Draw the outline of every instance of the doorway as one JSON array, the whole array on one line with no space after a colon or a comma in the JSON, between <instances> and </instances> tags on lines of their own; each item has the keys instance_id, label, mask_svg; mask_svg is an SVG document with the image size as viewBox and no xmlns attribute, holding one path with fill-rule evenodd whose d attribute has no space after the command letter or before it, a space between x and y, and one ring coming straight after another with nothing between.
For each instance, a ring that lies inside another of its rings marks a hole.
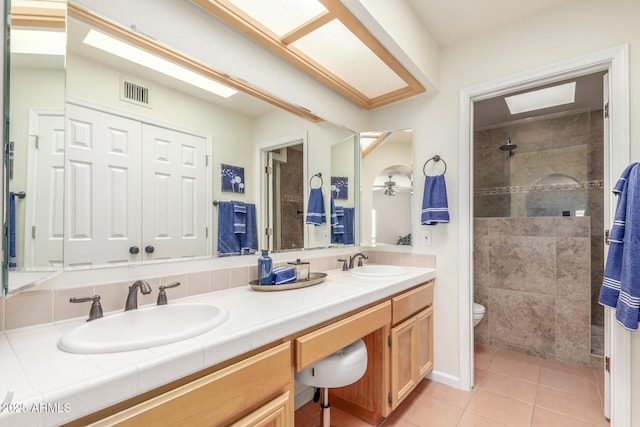
<instances>
[{"instance_id":1,"label":"doorway","mask_svg":"<svg viewBox=\"0 0 640 427\"><path fill-rule=\"evenodd\" d=\"M600 71L608 71L609 77L608 92L610 96L609 111L616 111L610 118L606 134L608 138L604 144L604 189L609 188L629 162L629 111L628 46L624 45L576 58L461 90L460 95L460 165L459 169L460 195L460 235L459 256L461 268L459 285L460 305L459 317L460 331L460 388L469 390L473 383L473 329L472 325L473 279L473 164L471 156L473 145L472 129L473 123L473 103L486 99ZM625 426L630 423L631 409L628 397L631 391L630 370L631 336L615 323L614 316L610 310L605 311L605 357L610 354L611 366L616 366L609 375L605 375L605 415L615 416L615 422ZM615 198L607 191L604 206L604 225L610 223L615 206Z\"/></svg>"},{"instance_id":2,"label":"doorway","mask_svg":"<svg viewBox=\"0 0 640 427\"><path fill-rule=\"evenodd\" d=\"M474 264L474 301L485 308L484 318L474 329L474 342L588 368L593 363L603 367L604 341L604 308L597 302L604 269L604 120L603 82L606 72L601 71L474 102L473 160ZM529 102L524 98L535 98L533 109L517 113L514 102ZM558 91L566 91L567 99L559 102ZM540 101L562 104L541 107Z\"/></svg>"}]
</instances>

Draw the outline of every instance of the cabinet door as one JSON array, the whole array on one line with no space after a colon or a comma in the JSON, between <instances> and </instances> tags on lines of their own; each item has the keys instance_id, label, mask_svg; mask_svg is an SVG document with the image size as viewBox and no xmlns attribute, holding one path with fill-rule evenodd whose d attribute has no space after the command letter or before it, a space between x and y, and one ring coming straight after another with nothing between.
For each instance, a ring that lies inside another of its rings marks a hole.
<instances>
[{"instance_id":1,"label":"cabinet door","mask_svg":"<svg viewBox=\"0 0 640 427\"><path fill-rule=\"evenodd\" d=\"M74 105L67 104L67 125L65 155L65 199L64 260L65 266L117 265L138 261L140 255L130 254L129 247L139 245L140 236L141 188L140 172L141 152L141 124L134 120Z\"/></svg>"},{"instance_id":2,"label":"cabinet door","mask_svg":"<svg viewBox=\"0 0 640 427\"><path fill-rule=\"evenodd\" d=\"M422 311L416 315L417 345L417 359L418 375L417 382L421 381L433 368L433 306Z\"/></svg>"},{"instance_id":3,"label":"cabinet door","mask_svg":"<svg viewBox=\"0 0 640 427\"><path fill-rule=\"evenodd\" d=\"M412 317L403 323L391 329L391 406L393 411L406 398L417 385L416 381L418 366L416 346L417 338L416 318Z\"/></svg>"},{"instance_id":4,"label":"cabinet door","mask_svg":"<svg viewBox=\"0 0 640 427\"><path fill-rule=\"evenodd\" d=\"M293 427L293 424L290 420L292 411L289 410L290 404L289 392L287 391L281 395L232 425L229 427Z\"/></svg>"}]
</instances>

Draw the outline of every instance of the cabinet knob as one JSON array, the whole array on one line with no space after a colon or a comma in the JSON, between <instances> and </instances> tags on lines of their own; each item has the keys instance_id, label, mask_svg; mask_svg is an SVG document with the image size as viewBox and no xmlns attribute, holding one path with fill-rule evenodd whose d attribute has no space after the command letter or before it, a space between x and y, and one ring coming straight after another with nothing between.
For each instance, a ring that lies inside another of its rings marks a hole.
<instances>
[{"instance_id":1,"label":"cabinet knob","mask_svg":"<svg viewBox=\"0 0 640 427\"><path fill-rule=\"evenodd\" d=\"M145 252L149 254L150 254L154 252L154 247L150 245L149 245L145 247Z\"/></svg>"},{"instance_id":2,"label":"cabinet knob","mask_svg":"<svg viewBox=\"0 0 640 427\"><path fill-rule=\"evenodd\" d=\"M139 252L139 248L136 246L131 246L129 249L129 253L133 255L138 254Z\"/></svg>"}]
</instances>

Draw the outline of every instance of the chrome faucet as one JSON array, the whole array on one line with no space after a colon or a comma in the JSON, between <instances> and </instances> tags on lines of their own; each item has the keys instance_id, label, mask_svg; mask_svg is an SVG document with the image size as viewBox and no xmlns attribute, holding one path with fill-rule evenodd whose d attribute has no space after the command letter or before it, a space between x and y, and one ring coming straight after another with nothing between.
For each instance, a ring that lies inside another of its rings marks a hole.
<instances>
[{"instance_id":1,"label":"chrome faucet","mask_svg":"<svg viewBox=\"0 0 640 427\"><path fill-rule=\"evenodd\" d=\"M367 259L369 258L365 255L361 253L357 253L349 258L349 266L348 268L350 269L354 268L354 262L357 257L358 259L358 266L363 266L362 259Z\"/></svg>"},{"instance_id":2,"label":"chrome faucet","mask_svg":"<svg viewBox=\"0 0 640 427\"><path fill-rule=\"evenodd\" d=\"M139 287L142 294L149 294L152 290L150 286L146 281L142 280L138 280L132 284L129 288L129 292L127 298L124 311L126 311L138 308L137 299L137 292Z\"/></svg>"}]
</instances>

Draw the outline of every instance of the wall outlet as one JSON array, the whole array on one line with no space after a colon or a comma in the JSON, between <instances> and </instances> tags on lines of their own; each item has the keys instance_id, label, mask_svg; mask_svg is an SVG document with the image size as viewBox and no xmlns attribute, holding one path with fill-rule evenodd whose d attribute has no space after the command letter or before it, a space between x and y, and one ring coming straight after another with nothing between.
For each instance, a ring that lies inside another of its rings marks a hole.
<instances>
[{"instance_id":1,"label":"wall outlet","mask_svg":"<svg viewBox=\"0 0 640 427\"><path fill-rule=\"evenodd\" d=\"M330 238L329 231L324 229L322 237L324 242L326 243L330 242Z\"/></svg>"},{"instance_id":2,"label":"wall outlet","mask_svg":"<svg viewBox=\"0 0 640 427\"><path fill-rule=\"evenodd\" d=\"M422 244L425 246L431 246L432 242L432 231L430 230L425 229L423 230L422 231Z\"/></svg>"}]
</instances>

